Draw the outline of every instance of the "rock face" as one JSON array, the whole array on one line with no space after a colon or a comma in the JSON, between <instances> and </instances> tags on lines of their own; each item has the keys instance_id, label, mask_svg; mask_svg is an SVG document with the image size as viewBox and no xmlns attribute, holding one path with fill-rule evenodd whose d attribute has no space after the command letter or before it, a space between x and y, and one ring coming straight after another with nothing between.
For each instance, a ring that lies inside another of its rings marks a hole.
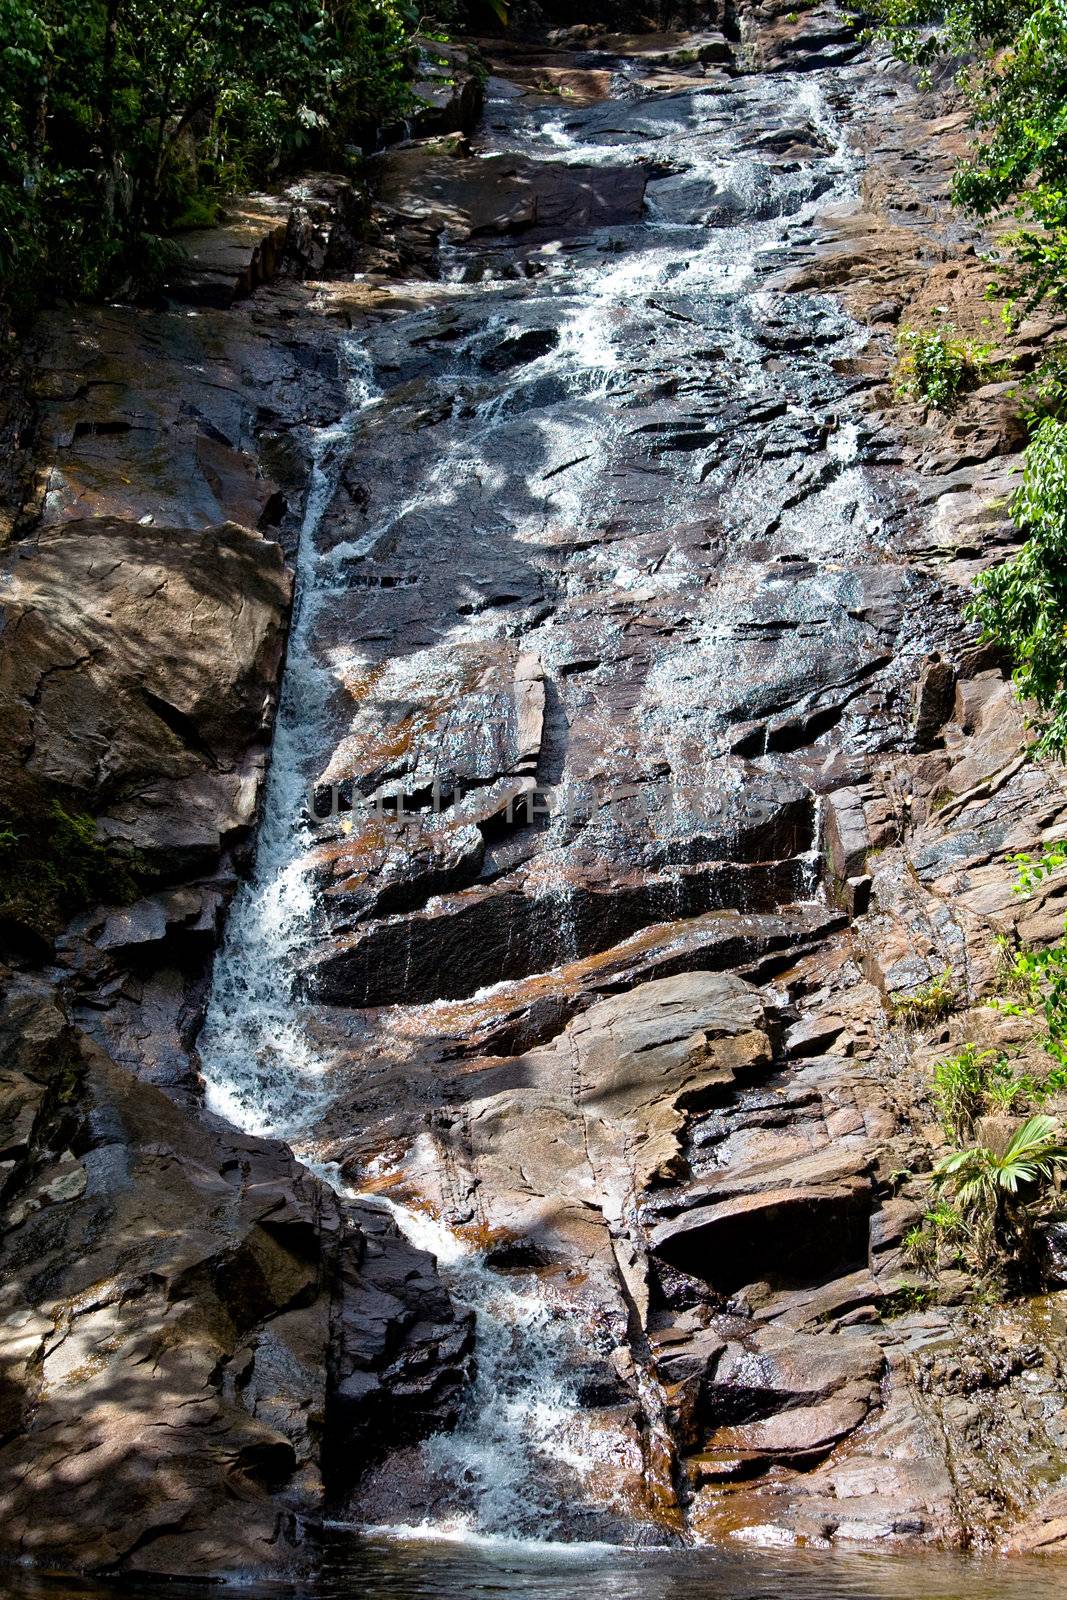
<instances>
[{"instance_id":1,"label":"rock face","mask_svg":"<svg viewBox=\"0 0 1067 1600\"><path fill-rule=\"evenodd\" d=\"M863 1158L847 1154L842 1156L806 1158L783 1164L770 1161L735 1178L732 1174L687 1189L681 1213L658 1224L651 1234L650 1244L661 1258L728 1292L748 1281L753 1260L768 1260L775 1277L785 1282L816 1280L864 1263L872 1189Z\"/></svg>"},{"instance_id":2,"label":"rock face","mask_svg":"<svg viewBox=\"0 0 1067 1600\"><path fill-rule=\"evenodd\" d=\"M962 993L977 970L988 910L1011 899L996 855L1060 816L1047 776L1018 763L1019 732L999 672L960 620L960 586L1008 535L985 497L1002 494L1006 458L1021 442L1006 397L958 424L886 410L889 352L824 297L834 289L875 329L960 294L980 267L959 224L936 232L961 125L952 116L927 137L923 103L894 67L859 66L855 31L829 8L742 7L741 50L564 39L561 53L541 60L514 45L495 59L485 131L470 144L413 143L380 162L378 212L393 250L369 251L367 281L335 302L354 315L390 303L398 314L364 327L382 396L363 411L343 481L317 539L339 587L308 642L338 693L322 725L319 818L308 866L318 890L319 936L301 955L313 1036L330 1061L333 1103L315 1136L355 1184L370 1183L427 1208L480 1251L483 1277L454 1269L489 1319L509 1283L543 1297L573 1366L596 1369L555 1403L572 1419L564 1438L611 1438L602 1477L556 1485L585 1535L617 1538L622 1520L717 1541L1003 1543L1014 1519L1038 1515L1025 1539L1053 1544L1059 1501L1043 1521L1036 1445L1016 1478L984 1474L975 1442L1024 1406L1024 1381L1054 1385L1055 1356L1046 1336L1031 1368L1005 1363L984 1411L970 1396L930 1402L941 1380L922 1377L931 1353L964 1335L952 1304L927 1308L903 1246L923 1215L923 1181L909 1176L930 1159L914 1038L889 1026L900 1000L950 970ZM471 1401L449 1459L467 1486L450 1493L438 1453L403 1452L355 1491L353 1511L376 1521L471 1516L502 1532L475 1462L499 1443ZM607 73L628 57L629 93L610 95L610 80L569 79L565 112L551 109L563 75ZM570 1447L542 1443L524 1469L529 1485ZM822 892L852 923L811 921ZM849 140L879 155L856 173Z\"/></svg>"},{"instance_id":3,"label":"rock face","mask_svg":"<svg viewBox=\"0 0 1067 1600\"><path fill-rule=\"evenodd\" d=\"M332 1192L295 1163L285 1148L206 1126L73 1034L48 995L16 983L9 995L3 1033L15 1043L4 1083L5 1152L8 1162L4 1279L2 1504L6 1547L21 1556L71 1566L214 1572L261 1568L298 1555L306 1516L320 1517L325 1498L342 1491L347 1453L358 1440L366 1456L384 1403L396 1428L405 1416L412 1431L449 1423L469 1344L469 1322L455 1318L427 1257L418 1257L382 1216L347 1217Z\"/></svg>"},{"instance_id":4,"label":"rock face","mask_svg":"<svg viewBox=\"0 0 1067 1600\"><path fill-rule=\"evenodd\" d=\"M448 1204L472 1214L491 1238L522 1238L544 1262L578 1256L587 1270L604 1278L604 1292L619 1295L615 1259L623 1251L631 1263L622 1292L647 1309L648 1293L643 1230L636 1225L637 1211L649 1192L683 1171L683 1138L693 1114L768 1067L770 1050L757 994L731 974L696 972L650 982L590 1006L549 1044L480 1070L458 1120L447 1133ZM447 1200L433 1171L418 1171L417 1186L443 1208Z\"/></svg>"},{"instance_id":5,"label":"rock face","mask_svg":"<svg viewBox=\"0 0 1067 1600\"><path fill-rule=\"evenodd\" d=\"M1013 537L999 509L1023 433L1009 393L993 384L950 418L890 406L888 329L949 303L963 325L982 271L974 235L941 217L963 122L931 108L835 11L743 5L694 36L567 34L492 48L484 121L474 132L468 58L429 45L423 121L374 161L374 208L356 244L357 196L330 178L246 208L199 242L171 309L56 313L41 330L38 494L0 558L0 805L25 830L54 797L89 825L77 915L9 951L1 1023L0 1546L41 1562L163 1574L306 1570L323 1519L456 1520L489 1534L814 1545L1064 1547L1062 1297L974 1309L960 1273L921 1283L907 1254L939 1137L923 1084L930 1060L968 1039L1031 1050L1017 1019L972 1006L995 982L989 936L1047 941L1063 922L1057 883L1020 902L1003 858L1067 828L1055 776L1021 757L1022 721L998 663L961 619L964 584ZM249 887L261 949L224 947L215 997L240 1060L221 1060L203 1023L210 959L261 807L263 857ZM204 1078L216 1104L307 1107L289 1146L222 1125L200 1103ZM302 573L275 781L261 796L290 598L287 556ZM1032 368L1049 323L1022 328L1004 358Z\"/></svg>"},{"instance_id":6,"label":"rock face","mask_svg":"<svg viewBox=\"0 0 1067 1600\"><path fill-rule=\"evenodd\" d=\"M0 758L0 808L16 827L46 815L53 800L96 817L99 836L153 877L178 877L215 863L225 841L250 828L263 767L291 590L279 546L233 524L196 532L94 518L43 531L13 547L0 568L3 598L0 630L0 711L8 734Z\"/></svg>"},{"instance_id":7,"label":"rock face","mask_svg":"<svg viewBox=\"0 0 1067 1600\"><path fill-rule=\"evenodd\" d=\"M290 531L289 502L298 506L306 488L306 429L333 421L344 399L337 340L324 338L320 327L294 323L293 312L306 303L307 291L284 283L231 312L178 308L149 312L108 307L86 308L75 321L56 312L41 318L36 376L38 473L34 511L42 528L88 517L111 517L144 525L202 530L230 520L252 529Z\"/></svg>"},{"instance_id":8,"label":"rock face","mask_svg":"<svg viewBox=\"0 0 1067 1600\"><path fill-rule=\"evenodd\" d=\"M343 390L335 336L313 325L281 334L310 296L285 285L240 312L99 310L44 319L37 370L39 490L0 557L0 699L6 736L0 756L5 948L0 978L0 1203L4 1287L0 1320L0 1403L5 1557L77 1568L202 1574L305 1568L314 1558L305 1536L380 1448L385 1415L391 1436L412 1439L454 1423L470 1360L470 1315L455 1312L429 1256L412 1248L380 1208L352 1209L277 1142L249 1137L203 1117L190 1052L221 917L258 811L293 591L282 545L291 548L308 471L309 431L337 416ZM304 247L318 250L328 222L310 206Z\"/></svg>"}]
</instances>

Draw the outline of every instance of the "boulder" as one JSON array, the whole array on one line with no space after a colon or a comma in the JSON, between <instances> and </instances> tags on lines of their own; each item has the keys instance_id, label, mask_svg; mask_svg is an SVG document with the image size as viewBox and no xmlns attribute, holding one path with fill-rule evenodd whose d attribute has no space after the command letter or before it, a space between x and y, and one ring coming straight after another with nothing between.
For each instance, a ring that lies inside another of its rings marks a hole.
<instances>
[{"instance_id":1,"label":"boulder","mask_svg":"<svg viewBox=\"0 0 1067 1600\"><path fill-rule=\"evenodd\" d=\"M0 755L0 811L16 831L30 829L29 842L58 804L68 814L94 817L97 840L124 858L139 875L172 877L214 864L223 844L249 829L263 768L290 597L290 581L278 546L233 523L197 532L95 518L43 531L8 551L0 569L0 712L8 735Z\"/></svg>"}]
</instances>

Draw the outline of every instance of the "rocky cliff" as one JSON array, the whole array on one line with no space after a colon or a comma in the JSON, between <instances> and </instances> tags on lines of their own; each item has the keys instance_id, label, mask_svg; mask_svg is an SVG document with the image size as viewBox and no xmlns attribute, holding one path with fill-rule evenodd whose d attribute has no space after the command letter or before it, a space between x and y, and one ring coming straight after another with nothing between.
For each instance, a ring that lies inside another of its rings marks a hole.
<instances>
[{"instance_id":1,"label":"rocky cliff","mask_svg":"<svg viewBox=\"0 0 1067 1600\"><path fill-rule=\"evenodd\" d=\"M539 1354L566 1431L544 1435L530 1532L610 1537L1058 1549L1067 1537L1061 1295L983 1304L962 1272L922 1282L903 1252L939 1140L926 1092L928 1063L965 1039L1032 1049L1025 1023L980 1004L995 984L993 935L1045 940L1059 931L1058 883L1020 903L1005 857L1064 831L1060 775L1023 758L1025 727L999 662L961 617L967 582L1014 538L1002 506L1024 436L1014 384L987 385L949 419L893 399L892 333L940 306L965 330L982 318L980 241L946 211L946 181L964 129L828 9L759 5L695 33L482 42L491 68L480 127L407 139L377 158L370 211L332 179L237 209L223 234L196 240L168 307L50 313L35 351L37 485L0 554L0 768L4 1200L0 1540L9 1554L99 1570L200 1573L307 1567L324 1513L377 1522L491 1515L467 1442ZM234 951L197 1050L227 906L250 865L291 620L293 565L306 576L289 649L304 686L281 720L311 730L303 775L319 798L288 830L313 905L312 936L276 942L292 970L266 970L317 1066L312 1088L297 1080L273 1011L253 1013L247 951ZM999 357L1025 375L1054 326L1025 323ZM412 1244L393 1217L430 1221L459 1264ZM290 1140L240 1131L203 1105L209 1103ZM935 983L950 999L935 1016L918 1004Z\"/></svg>"}]
</instances>

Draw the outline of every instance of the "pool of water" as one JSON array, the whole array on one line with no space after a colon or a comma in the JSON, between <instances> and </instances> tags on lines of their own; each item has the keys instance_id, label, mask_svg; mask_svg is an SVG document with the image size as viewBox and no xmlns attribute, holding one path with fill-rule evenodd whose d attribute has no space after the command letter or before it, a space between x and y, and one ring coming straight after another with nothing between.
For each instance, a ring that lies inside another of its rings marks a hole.
<instances>
[{"instance_id":1,"label":"pool of water","mask_svg":"<svg viewBox=\"0 0 1067 1600\"><path fill-rule=\"evenodd\" d=\"M593 1594L600 1600L1025 1600L1067 1596L1067 1565L1054 1559L966 1557L922 1551L888 1554L799 1551L754 1552L634 1550L484 1540L461 1542L335 1538L325 1550L321 1576L314 1582L239 1584L236 1591L249 1600L298 1595L313 1600L452 1600L459 1596L521 1596L542 1600L571 1600ZM0 1593L20 1600L154 1600L165 1595L175 1600L203 1600L225 1593L231 1586L152 1579L114 1581L13 1570L0 1577Z\"/></svg>"}]
</instances>

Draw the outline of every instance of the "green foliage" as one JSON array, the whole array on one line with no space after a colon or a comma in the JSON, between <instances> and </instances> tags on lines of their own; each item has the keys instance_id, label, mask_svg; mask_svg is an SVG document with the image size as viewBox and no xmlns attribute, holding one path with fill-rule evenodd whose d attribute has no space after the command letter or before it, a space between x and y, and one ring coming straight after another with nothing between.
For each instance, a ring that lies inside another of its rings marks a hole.
<instances>
[{"instance_id":1,"label":"green foliage","mask_svg":"<svg viewBox=\"0 0 1067 1600\"><path fill-rule=\"evenodd\" d=\"M1029 1016L1041 1012L1046 1030L1041 1041L1047 1053L1063 1067L1067 1069L1067 936L1044 948L1023 948L1015 952L1010 973L1011 987L1019 999L997 998L996 1007L1010 1015ZM1038 1087L1046 1093L1055 1091L1059 1085L1046 1081Z\"/></svg>"},{"instance_id":2,"label":"green foliage","mask_svg":"<svg viewBox=\"0 0 1067 1600\"><path fill-rule=\"evenodd\" d=\"M1051 1090L1028 1073L1016 1073L1004 1053L991 1049L981 1049L969 1042L956 1054L935 1063L932 1073L931 1096L947 1137L960 1140L970 1136L979 1117L988 1113L1003 1113L1016 1109L1023 1103L1047 1098Z\"/></svg>"},{"instance_id":3,"label":"green foliage","mask_svg":"<svg viewBox=\"0 0 1067 1600\"><path fill-rule=\"evenodd\" d=\"M1042 1181L1050 1182L1067 1163L1067 1145L1053 1118L1043 1113L1027 1120L1013 1135L1004 1151L998 1154L983 1146L955 1153L941 1161L935 1170L938 1175L949 1181L960 1205L966 1207L990 1189L1015 1196L1021 1187Z\"/></svg>"},{"instance_id":4,"label":"green foliage","mask_svg":"<svg viewBox=\"0 0 1067 1600\"><path fill-rule=\"evenodd\" d=\"M994 1075L985 1090L985 1104L992 1113L1008 1113L1017 1107L1017 1102L1033 1098L1036 1087L1034 1080L1027 1074L1013 1075L1005 1062L1000 1071Z\"/></svg>"},{"instance_id":5,"label":"green foliage","mask_svg":"<svg viewBox=\"0 0 1067 1600\"><path fill-rule=\"evenodd\" d=\"M1067 922L1065 918L1065 935L1049 946L1012 949L1003 936L996 941L1000 964L999 985L1000 993L990 1004L1010 1015L1032 1016L1040 1012L1046 1025L1042 1043L1046 1051L1059 1065L1043 1081L1034 1084L1031 1097L1038 1100L1046 1099L1067 1086ZM1007 857L1008 862L1018 869L1014 893L1027 894L1052 873L1067 863L1067 844L1057 841L1043 849L1039 855L1020 853Z\"/></svg>"},{"instance_id":6,"label":"green foliage","mask_svg":"<svg viewBox=\"0 0 1067 1600\"><path fill-rule=\"evenodd\" d=\"M935 1063L932 1075L933 1083L931 1095L946 1133L951 1137L964 1137L972 1131L975 1121L984 1111L994 1066L1003 1062L1003 1057L993 1050L980 1050L973 1044L967 1044L955 1055Z\"/></svg>"},{"instance_id":7,"label":"green foliage","mask_svg":"<svg viewBox=\"0 0 1067 1600\"><path fill-rule=\"evenodd\" d=\"M1026 852L1019 852L1005 857L1006 864L1016 869L1016 881L1013 887L1013 893L1026 896L1039 884L1067 863L1067 841L1056 841L1046 847L1036 856Z\"/></svg>"},{"instance_id":8,"label":"green foliage","mask_svg":"<svg viewBox=\"0 0 1067 1600\"><path fill-rule=\"evenodd\" d=\"M893 1020L917 1027L927 1025L948 1015L958 1006L959 994L951 969L947 968L909 994L895 995L890 1002L890 1014Z\"/></svg>"},{"instance_id":9,"label":"green foliage","mask_svg":"<svg viewBox=\"0 0 1067 1600\"><path fill-rule=\"evenodd\" d=\"M300 161L340 156L348 140L370 138L376 125L401 117L411 104L409 81L417 14L407 0L262 0L258 5L214 0L89 0L75 9L51 0L0 0L0 294L18 309L44 280L61 292L95 294L149 278L160 261L159 234L207 209L218 193L267 178L272 172Z\"/></svg>"},{"instance_id":10,"label":"green foliage","mask_svg":"<svg viewBox=\"0 0 1067 1600\"><path fill-rule=\"evenodd\" d=\"M1023 483L1013 500L1012 513L1019 528L1030 537L1013 557L979 576L970 612L981 624L983 638L995 640L1008 650L1014 663L1014 681L1020 696L1035 701L1041 714L1040 734L1035 746L1039 753L1063 755L1067 747L1067 423L1050 416L1041 421L1024 455Z\"/></svg>"},{"instance_id":11,"label":"green foliage","mask_svg":"<svg viewBox=\"0 0 1067 1600\"><path fill-rule=\"evenodd\" d=\"M880 1314L884 1320L922 1310L929 1305L932 1297L929 1289L920 1284L902 1282L880 1302Z\"/></svg>"},{"instance_id":12,"label":"green foliage","mask_svg":"<svg viewBox=\"0 0 1067 1600\"><path fill-rule=\"evenodd\" d=\"M992 369L992 346L973 344L957 336L951 326L933 330L903 329L897 339L898 357L896 393L899 398L923 401L938 410L949 412L965 392L978 386L990 376Z\"/></svg>"},{"instance_id":13,"label":"green foliage","mask_svg":"<svg viewBox=\"0 0 1067 1600\"><path fill-rule=\"evenodd\" d=\"M1067 1144L1053 1118L1039 1113L1017 1129L1001 1153L981 1144L953 1151L934 1166L934 1183L938 1188L947 1190L965 1225L980 1264L988 1264L995 1255L1027 1254L1033 1213L1058 1175L1067 1167Z\"/></svg>"},{"instance_id":14,"label":"green foliage","mask_svg":"<svg viewBox=\"0 0 1067 1600\"><path fill-rule=\"evenodd\" d=\"M926 70L943 58L960 62L959 79L967 93L978 141L970 159L962 163L954 180L954 200L975 215L1012 221L1008 242L1015 264L1000 287L1020 313L1048 296L1067 304L1067 0L873 0L873 31L889 40L897 56Z\"/></svg>"},{"instance_id":15,"label":"green foliage","mask_svg":"<svg viewBox=\"0 0 1067 1600\"><path fill-rule=\"evenodd\" d=\"M938 1199L924 1214L922 1223L908 1231L903 1240L904 1251L917 1268L931 1276L937 1272L947 1254L951 1262L959 1262L967 1237L967 1228L963 1217L956 1207Z\"/></svg>"},{"instance_id":16,"label":"green foliage","mask_svg":"<svg viewBox=\"0 0 1067 1600\"><path fill-rule=\"evenodd\" d=\"M1030 384L1031 404L1029 416L1034 426L1046 413L1062 420L1067 416L1067 344L1059 343L1046 350Z\"/></svg>"}]
</instances>

